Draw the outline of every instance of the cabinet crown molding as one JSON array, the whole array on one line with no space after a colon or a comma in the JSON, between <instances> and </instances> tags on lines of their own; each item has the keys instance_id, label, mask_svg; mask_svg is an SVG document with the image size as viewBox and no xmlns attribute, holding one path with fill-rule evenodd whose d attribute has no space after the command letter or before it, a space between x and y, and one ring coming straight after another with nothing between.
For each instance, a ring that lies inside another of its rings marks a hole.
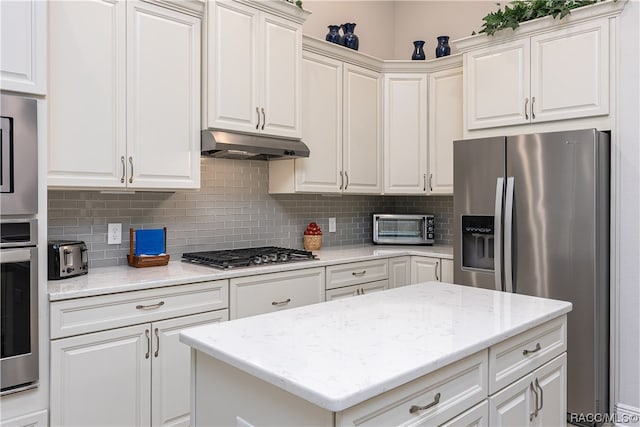
<instances>
[{"instance_id":1,"label":"cabinet crown molding","mask_svg":"<svg viewBox=\"0 0 640 427\"><path fill-rule=\"evenodd\" d=\"M311 13L311 12L300 8L294 4L284 0L232 0L238 3L244 4L258 10L264 11L299 24L303 24Z\"/></svg>"},{"instance_id":2,"label":"cabinet crown molding","mask_svg":"<svg viewBox=\"0 0 640 427\"><path fill-rule=\"evenodd\" d=\"M316 38L307 35L303 35L303 51L314 53L340 61L345 62L371 70L380 73L405 72L412 72L417 73L421 72L428 73L458 67L462 65L462 55L458 54L440 58L423 61L399 60L385 60L369 55L332 43Z\"/></svg>"},{"instance_id":3,"label":"cabinet crown molding","mask_svg":"<svg viewBox=\"0 0 640 427\"><path fill-rule=\"evenodd\" d=\"M601 2L571 10L570 14L561 19L554 18L550 16L543 17L520 23L519 27L514 30L508 29L502 30L491 36L484 34L479 34L451 41L452 44L462 53L478 48L499 44L512 40L531 36L552 31L560 30L587 21L618 16L622 11L628 0L608 0Z\"/></svg>"}]
</instances>

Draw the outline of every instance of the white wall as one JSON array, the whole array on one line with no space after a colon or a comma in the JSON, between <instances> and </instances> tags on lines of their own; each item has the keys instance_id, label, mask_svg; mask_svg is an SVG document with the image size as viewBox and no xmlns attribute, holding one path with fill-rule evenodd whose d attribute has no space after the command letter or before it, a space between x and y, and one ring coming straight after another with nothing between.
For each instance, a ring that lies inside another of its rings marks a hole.
<instances>
[{"instance_id":1,"label":"white wall","mask_svg":"<svg viewBox=\"0 0 640 427\"><path fill-rule=\"evenodd\" d=\"M628 2L621 16L620 41L620 82L619 89L620 99L618 152L614 154L619 162L619 198L618 227L620 239L617 249L619 257L618 298L617 338L616 377L616 410L619 415L640 415L640 228L638 224L640 217L640 128L638 124L640 117L640 21L640 2L636 0ZM640 421L633 423L620 423L619 425L640 425Z\"/></svg>"},{"instance_id":2,"label":"white wall","mask_svg":"<svg viewBox=\"0 0 640 427\"><path fill-rule=\"evenodd\" d=\"M474 31L479 31L482 26L482 17L498 8L494 1L482 0L449 1L415 0L411 1L375 0L364 1L338 0L310 0L303 2L303 7L312 12L303 29L304 33L313 37L324 39L330 24L339 25L346 22L353 22L357 24L355 32L359 37L359 51L382 59L410 59L413 49L413 40L426 40L425 50L428 60L435 57L436 36L449 35L451 40L468 36ZM454 46L451 53L455 53Z\"/></svg>"}]
</instances>

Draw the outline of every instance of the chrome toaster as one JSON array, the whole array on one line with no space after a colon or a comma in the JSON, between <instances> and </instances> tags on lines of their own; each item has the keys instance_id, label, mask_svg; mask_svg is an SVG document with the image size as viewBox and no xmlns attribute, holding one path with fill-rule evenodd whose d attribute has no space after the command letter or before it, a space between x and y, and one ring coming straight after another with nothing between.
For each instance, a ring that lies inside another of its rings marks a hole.
<instances>
[{"instance_id":1,"label":"chrome toaster","mask_svg":"<svg viewBox=\"0 0 640 427\"><path fill-rule=\"evenodd\" d=\"M86 245L83 241L64 240L48 241L48 280L57 280L76 276L88 273L88 254Z\"/></svg>"}]
</instances>

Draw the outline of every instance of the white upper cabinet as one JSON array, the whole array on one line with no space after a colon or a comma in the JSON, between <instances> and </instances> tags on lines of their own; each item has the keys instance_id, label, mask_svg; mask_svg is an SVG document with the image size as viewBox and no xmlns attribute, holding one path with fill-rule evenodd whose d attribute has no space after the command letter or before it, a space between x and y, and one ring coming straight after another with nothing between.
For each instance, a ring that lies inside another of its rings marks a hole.
<instances>
[{"instance_id":1,"label":"white upper cabinet","mask_svg":"<svg viewBox=\"0 0 640 427\"><path fill-rule=\"evenodd\" d=\"M41 95L46 94L46 72L47 8L48 2L39 0L23 0L19 1L0 1L0 89L10 91Z\"/></svg>"},{"instance_id":2,"label":"white upper cabinet","mask_svg":"<svg viewBox=\"0 0 640 427\"><path fill-rule=\"evenodd\" d=\"M351 64L345 64L343 71L344 94L343 103L343 155L344 193L360 193L379 194L382 190L382 176L381 172L382 158L381 115L381 77L379 73Z\"/></svg>"},{"instance_id":3,"label":"white upper cabinet","mask_svg":"<svg viewBox=\"0 0 640 427\"><path fill-rule=\"evenodd\" d=\"M311 151L308 158L269 161L269 193L286 193L303 192L326 193L382 194L382 125L381 120L382 82L380 73L345 61L352 53L344 54L335 50L348 50L322 41L306 39L305 43L309 42L302 54L302 139ZM320 52L326 47L333 52Z\"/></svg>"},{"instance_id":4,"label":"white upper cabinet","mask_svg":"<svg viewBox=\"0 0 640 427\"><path fill-rule=\"evenodd\" d=\"M294 138L301 138L301 113L300 108L302 32L302 24L309 13L285 2L259 2L222 0L209 3L205 76L207 82L205 127Z\"/></svg>"},{"instance_id":5,"label":"white upper cabinet","mask_svg":"<svg viewBox=\"0 0 640 427\"><path fill-rule=\"evenodd\" d=\"M388 194L398 193L403 194L425 194L427 189L427 90L428 82L426 73L396 73L384 75L384 192Z\"/></svg>"},{"instance_id":6,"label":"white upper cabinet","mask_svg":"<svg viewBox=\"0 0 640 427\"><path fill-rule=\"evenodd\" d=\"M189 13L138 1L111 1L94 0L78 2L49 2L49 22L50 56L48 185L54 187L137 189L180 189L199 188L200 178L200 53L201 19L196 11Z\"/></svg>"},{"instance_id":7,"label":"white upper cabinet","mask_svg":"<svg viewBox=\"0 0 640 427\"><path fill-rule=\"evenodd\" d=\"M463 139L463 77L462 66L435 72L429 75L428 155L429 163L428 167L429 175L427 185L427 194L437 195L442 194L453 194L453 141Z\"/></svg>"},{"instance_id":8,"label":"white upper cabinet","mask_svg":"<svg viewBox=\"0 0 640 427\"><path fill-rule=\"evenodd\" d=\"M526 22L513 32L488 36L474 36L453 42L464 54L466 130L476 130L488 128L549 122L561 120L604 117L610 113L611 70L615 59L610 42L611 19L620 13L625 2L605 2L573 10L569 16L560 21L549 17Z\"/></svg>"}]
</instances>

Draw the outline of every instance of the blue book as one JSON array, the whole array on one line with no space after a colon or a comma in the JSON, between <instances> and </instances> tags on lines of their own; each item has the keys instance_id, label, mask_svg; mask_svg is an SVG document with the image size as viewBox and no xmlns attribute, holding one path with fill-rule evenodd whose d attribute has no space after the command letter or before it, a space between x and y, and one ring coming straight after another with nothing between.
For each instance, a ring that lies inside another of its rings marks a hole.
<instances>
[{"instance_id":1,"label":"blue book","mask_svg":"<svg viewBox=\"0 0 640 427\"><path fill-rule=\"evenodd\" d=\"M164 229L141 229L135 231L135 256L148 255L153 256L165 253L165 234Z\"/></svg>"}]
</instances>

